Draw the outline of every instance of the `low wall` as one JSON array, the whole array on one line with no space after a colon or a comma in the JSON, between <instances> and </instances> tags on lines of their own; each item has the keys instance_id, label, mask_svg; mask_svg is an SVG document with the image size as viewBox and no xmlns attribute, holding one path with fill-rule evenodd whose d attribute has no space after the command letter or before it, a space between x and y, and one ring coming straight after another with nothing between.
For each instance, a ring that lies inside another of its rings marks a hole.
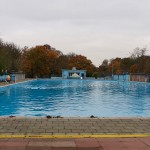
<instances>
[{"instance_id":1,"label":"low wall","mask_svg":"<svg viewBox=\"0 0 150 150\"><path fill-rule=\"evenodd\" d=\"M114 75L113 78L114 80L125 81L129 81L129 75Z\"/></svg>"},{"instance_id":2,"label":"low wall","mask_svg":"<svg viewBox=\"0 0 150 150\"><path fill-rule=\"evenodd\" d=\"M146 75L141 75L135 74L131 74L130 77L130 81L134 81L143 82L150 82L150 76Z\"/></svg>"},{"instance_id":3,"label":"low wall","mask_svg":"<svg viewBox=\"0 0 150 150\"><path fill-rule=\"evenodd\" d=\"M24 80L25 80L25 74L21 73L17 74L16 72L15 74L11 74L11 81L18 82Z\"/></svg>"}]
</instances>

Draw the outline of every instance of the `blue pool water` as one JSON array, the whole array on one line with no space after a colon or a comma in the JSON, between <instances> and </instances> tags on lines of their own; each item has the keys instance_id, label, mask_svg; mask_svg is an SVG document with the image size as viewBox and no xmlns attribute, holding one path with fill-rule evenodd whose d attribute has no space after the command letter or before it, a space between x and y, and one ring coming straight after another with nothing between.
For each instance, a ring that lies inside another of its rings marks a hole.
<instances>
[{"instance_id":1,"label":"blue pool water","mask_svg":"<svg viewBox=\"0 0 150 150\"><path fill-rule=\"evenodd\" d=\"M0 88L0 116L8 116L12 115L19 116L44 116L48 115L57 116L57 115L64 116L79 116L85 117L93 115L101 117L120 117L143 116L150 116L150 83L125 82L111 81L87 80L35 80L27 82Z\"/></svg>"}]
</instances>

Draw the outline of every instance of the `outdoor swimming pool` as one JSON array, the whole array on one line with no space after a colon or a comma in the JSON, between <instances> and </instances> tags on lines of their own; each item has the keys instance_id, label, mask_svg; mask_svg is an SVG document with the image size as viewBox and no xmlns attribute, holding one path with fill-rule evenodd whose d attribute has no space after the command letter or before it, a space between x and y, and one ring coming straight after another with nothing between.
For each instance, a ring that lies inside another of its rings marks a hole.
<instances>
[{"instance_id":1,"label":"outdoor swimming pool","mask_svg":"<svg viewBox=\"0 0 150 150\"><path fill-rule=\"evenodd\" d=\"M50 80L36 80L0 88L0 116L8 116L12 115L19 116L44 116L48 115L55 116L59 115L62 116L68 116L75 117L79 116L84 117L88 117L92 115L102 117L121 117L146 116L150 116L150 83L125 82L111 81L87 80Z\"/></svg>"}]
</instances>

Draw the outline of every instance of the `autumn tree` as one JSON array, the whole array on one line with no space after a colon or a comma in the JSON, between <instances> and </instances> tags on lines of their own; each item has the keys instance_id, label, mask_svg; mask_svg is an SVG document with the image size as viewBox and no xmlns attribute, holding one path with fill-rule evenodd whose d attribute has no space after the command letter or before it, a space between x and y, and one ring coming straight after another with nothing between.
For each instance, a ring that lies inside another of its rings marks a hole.
<instances>
[{"instance_id":1,"label":"autumn tree","mask_svg":"<svg viewBox=\"0 0 150 150\"><path fill-rule=\"evenodd\" d=\"M108 75L109 75L108 69L109 63L110 62L106 59L105 58L100 66L99 65L98 72L100 73L98 73L100 77L104 77Z\"/></svg>"},{"instance_id":2,"label":"autumn tree","mask_svg":"<svg viewBox=\"0 0 150 150\"><path fill-rule=\"evenodd\" d=\"M121 61L120 66L123 73L129 73L130 72L130 68L134 63L134 62L131 58L127 57L129 58L125 58L121 59Z\"/></svg>"},{"instance_id":3,"label":"autumn tree","mask_svg":"<svg viewBox=\"0 0 150 150\"><path fill-rule=\"evenodd\" d=\"M79 55L73 55L72 56L68 56L69 58L69 60L68 63L69 61L68 68L71 69L74 67L75 67L80 70L80 69L87 70L87 76L92 76L93 72L97 71L96 70L96 67L92 64L91 60L87 59L85 56Z\"/></svg>"},{"instance_id":4,"label":"autumn tree","mask_svg":"<svg viewBox=\"0 0 150 150\"><path fill-rule=\"evenodd\" d=\"M108 68L109 72L109 73L114 74L122 74L123 73L121 69L121 58L116 57L118 58L112 59L111 58L110 63Z\"/></svg>"},{"instance_id":5,"label":"autumn tree","mask_svg":"<svg viewBox=\"0 0 150 150\"><path fill-rule=\"evenodd\" d=\"M131 66L130 69L130 73L137 73L138 71L138 66L139 65L135 64Z\"/></svg>"},{"instance_id":6,"label":"autumn tree","mask_svg":"<svg viewBox=\"0 0 150 150\"><path fill-rule=\"evenodd\" d=\"M64 54L60 55L56 60L55 67L55 73L54 71L56 77L57 76L61 76L62 72L62 69L68 69L69 67L68 68L69 61L69 57L68 59L67 55L62 55Z\"/></svg>"},{"instance_id":7,"label":"autumn tree","mask_svg":"<svg viewBox=\"0 0 150 150\"><path fill-rule=\"evenodd\" d=\"M137 63L137 72L140 73L144 72L144 68L146 60L145 62L145 55L148 50L146 47L142 48L136 47L138 48L135 48L131 54L130 58L131 56L131 59L135 60L134 61L136 65Z\"/></svg>"},{"instance_id":8,"label":"autumn tree","mask_svg":"<svg viewBox=\"0 0 150 150\"><path fill-rule=\"evenodd\" d=\"M145 59L144 72L146 73L150 73L150 56L146 56Z\"/></svg>"},{"instance_id":9,"label":"autumn tree","mask_svg":"<svg viewBox=\"0 0 150 150\"><path fill-rule=\"evenodd\" d=\"M37 46L35 47L30 49L24 52L22 59L22 67L23 71L25 71L26 72L28 76L33 77L37 76L39 77L50 76L51 73L53 69L53 64L56 58L57 58L57 54L54 51L50 50L43 46Z\"/></svg>"}]
</instances>

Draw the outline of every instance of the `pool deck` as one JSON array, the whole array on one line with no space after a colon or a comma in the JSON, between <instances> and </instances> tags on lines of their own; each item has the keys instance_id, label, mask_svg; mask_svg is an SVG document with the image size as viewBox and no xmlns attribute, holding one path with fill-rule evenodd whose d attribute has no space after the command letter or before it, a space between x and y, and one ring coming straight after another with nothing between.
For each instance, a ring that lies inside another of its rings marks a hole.
<instances>
[{"instance_id":1,"label":"pool deck","mask_svg":"<svg viewBox=\"0 0 150 150\"><path fill-rule=\"evenodd\" d=\"M58 149L67 150L86 150L84 149L91 150L120 150L125 149L130 150L128 149L135 150L150 150L150 117L146 118L57 118L35 117L0 117L0 150L13 150L11 149L20 150L35 150L33 149L40 150L42 149L47 150L60 150Z\"/></svg>"}]
</instances>

